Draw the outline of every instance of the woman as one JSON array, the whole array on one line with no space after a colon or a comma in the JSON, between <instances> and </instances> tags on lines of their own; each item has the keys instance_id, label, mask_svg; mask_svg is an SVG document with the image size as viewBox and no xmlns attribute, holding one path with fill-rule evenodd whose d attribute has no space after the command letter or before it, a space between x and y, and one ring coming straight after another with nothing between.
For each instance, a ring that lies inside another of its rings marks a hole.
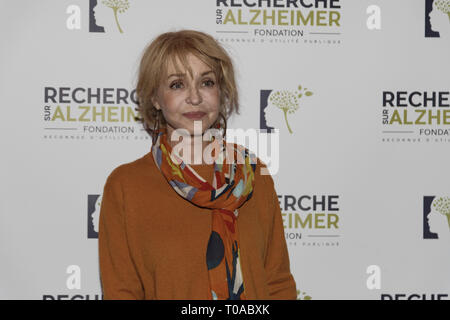
<instances>
[{"instance_id":1,"label":"woman","mask_svg":"<svg viewBox=\"0 0 450 320\"><path fill-rule=\"evenodd\" d=\"M271 176L262 174L261 169L267 169L264 164L246 149L236 144L223 143L223 138L204 139L210 128L226 130L226 121L231 114L238 111L238 98L231 59L220 45L209 35L197 31L184 30L160 35L146 49L141 60L137 90L140 114L145 127L154 139L150 152L141 158L118 167L109 175L104 188L100 217L99 238L99 253L102 288L105 299L296 299L296 286L290 271L289 260L278 199ZM175 133L185 141L184 146L195 148L213 146L210 159L194 157L195 153L175 151L179 143Z\"/></svg>"}]
</instances>

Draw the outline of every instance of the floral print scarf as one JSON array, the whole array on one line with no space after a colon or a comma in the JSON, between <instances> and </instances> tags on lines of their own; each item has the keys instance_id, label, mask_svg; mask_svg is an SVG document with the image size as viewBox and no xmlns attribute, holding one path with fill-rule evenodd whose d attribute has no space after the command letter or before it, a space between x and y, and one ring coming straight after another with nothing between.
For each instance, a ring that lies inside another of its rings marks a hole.
<instances>
[{"instance_id":1,"label":"floral print scarf","mask_svg":"<svg viewBox=\"0 0 450 320\"><path fill-rule=\"evenodd\" d=\"M236 144L221 144L220 151L213 162L214 172L212 186L190 166L183 161L180 156L173 152L171 147L167 140L167 132L160 132L155 143L152 147L154 161L170 185L180 196L198 206L210 209L212 217L212 231L207 245L206 258L212 300L245 300L244 284L240 262L239 239L236 224L238 217L238 208L251 198L253 191L256 166L256 156L247 149ZM233 158L231 162L226 155L232 145Z\"/></svg>"}]
</instances>

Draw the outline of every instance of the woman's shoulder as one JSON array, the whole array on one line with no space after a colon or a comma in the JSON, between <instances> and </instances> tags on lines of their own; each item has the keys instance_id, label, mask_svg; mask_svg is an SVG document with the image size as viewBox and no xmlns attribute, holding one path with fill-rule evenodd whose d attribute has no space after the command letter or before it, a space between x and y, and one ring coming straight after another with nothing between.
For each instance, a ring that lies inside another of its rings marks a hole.
<instances>
[{"instance_id":1,"label":"woman's shoulder","mask_svg":"<svg viewBox=\"0 0 450 320\"><path fill-rule=\"evenodd\" d=\"M271 164L264 161L259 157L256 157L256 164L254 174L254 193L251 200L256 208L257 215L262 224L268 226L272 225L274 217L279 211L279 201L273 178L269 168Z\"/></svg>"},{"instance_id":2,"label":"woman's shoulder","mask_svg":"<svg viewBox=\"0 0 450 320\"><path fill-rule=\"evenodd\" d=\"M123 163L113 168L107 177L107 181L122 182L130 182L136 181L144 177L152 174L152 170L154 166L151 150L149 152L137 159L133 160L129 162Z\"/></svg>"},{"instance_id":3,"label":"woman's shoulder","mask_svg":"<svg viewBox=\"0 0 450 320\"><path fill-rule=\"evenodd\" d=\"M258 156L256 160L255 175L255 183L257 186L257 188L264 189L264 193L269 193L269 194L274 192L275 186L273 178L268 165L262 160L261 160Z\"/></svg>"}]
</instances>

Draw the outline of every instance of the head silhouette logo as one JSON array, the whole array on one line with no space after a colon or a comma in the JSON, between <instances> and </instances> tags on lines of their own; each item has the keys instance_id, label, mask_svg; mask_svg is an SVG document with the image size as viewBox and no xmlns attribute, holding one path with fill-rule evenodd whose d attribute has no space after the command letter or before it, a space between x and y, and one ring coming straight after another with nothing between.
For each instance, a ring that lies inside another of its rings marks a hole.
<instances>
[{"instance_id":1,"label":"head silhouette logo","mask_svg":"<svg viewBox=\"0 0 450 320\"><path fill-rule=\"evenodd\" d=\"M297 89L293 91L289 90L261 90L261 106L260 125L262 129L271 129L276 128L281 130L286 128L291 135L294 132L291 125L290 118L294 116L297 111L300 107L300 101L302 98L311 96L313 92L299 85Z\"/></svg>"},{"instance_id":2,"label":"head silhouette logo","mask_svg":"<svg viewBox=\"0 0 450 320\"><path fill-rule=\"evenodd\" d=\"M120 15L129 9L130 5L128 0L90 0L90 17L89 32L116 32L125 33L119 21Z\"/></svg>"},{"instance_id":3,"label":"head silhouette logo","mask_svg":"<svg viewBox=\"0 0 450 320\"><path fill-rule=\"evenodd\" d=\"M424 196L424 239L446 239L443 241L450 241L450 197L440 196L442 197L432 196Z\"/></svg>"},{"instance_id":4,"label":"head silhouette logo","mask_svg":"<svg viewBox=\"0 0 450 320\"><path fill-rule=\"evenodd\" d=\"M87 222L88 238L98 239L99 221L100 213L102 197L101 195L88 195L88 207Z\"/></svg>"},{"instance_id":5,"label":"head silhouette logo","mask_svg":"<svg viewBox=\"0 0 450 320\"><path fill-rule=\"evenodd\" d=\"M438 37L450 39L450 0L426 0L425 21L425 37Z\"/></svg>"}]
</instances>

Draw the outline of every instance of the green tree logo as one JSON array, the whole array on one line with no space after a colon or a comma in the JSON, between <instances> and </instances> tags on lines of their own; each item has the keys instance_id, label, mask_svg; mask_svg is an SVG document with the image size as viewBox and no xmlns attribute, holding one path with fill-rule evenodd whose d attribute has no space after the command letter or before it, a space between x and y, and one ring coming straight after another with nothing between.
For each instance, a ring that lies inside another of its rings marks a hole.
<instances>
[{"instance_id":1,"label":"green tree logo","mask_svg":"<svg viewBox=\"0 0 450 320\"><path fill-rule=\"evenodd\" d=\"M122 13L126 11L129 7L130 6L128 0L103 0L102 3L106 6L112 9L114 14L115 20L120 33L124 33L119 23L118 18L118 13Z\"/></svg>"},{"instance_id":2,"label":"green tree logo","mask_svg":"<svg viewBox=\"0 0 450 320\"><path fill-rule=\"evenodd\" d=\"M436 211L446 216L448 221L449 229L450 227L450 198L448 197L440 197L434 200L432 205Z\"/></svg>"},{"instance_id":3,"label":"green tree logo","mask_svg":"<svg viewBox=\"0 0 450 320\"><path fill-rule=\"evenodd\" d=\"M312 300L312 297L306 294L306 292L302 292L299 290L297 290L297 300Z\"/></svg>"},{"instance_id":4,"label":"green tree logo","mask_svg":"<svg viewBox=\"0 0 450 320\"><path fill-rule=\"evenodd\" d=\"M271 103L283 111L286 124L289 131L292 135L293 132L289 124L287 115L290 113L294 113L299 107L299 100L304 96L311 96L313 93L306 88L302 88L300 84L298 87L298 91L280 90L274 92L270 95L269 100Z\"/></svg>"},{"instance_id":5,"label":"green tree logo","mask_svg":"<svg viewBox=\"0 0 450 320\"><path fill-rule=\"evenodd\" d=\"M435 0L434 4L439 10L448 15L448 16L450 20L450 0Z\"/></svg>"}]
</instances>

